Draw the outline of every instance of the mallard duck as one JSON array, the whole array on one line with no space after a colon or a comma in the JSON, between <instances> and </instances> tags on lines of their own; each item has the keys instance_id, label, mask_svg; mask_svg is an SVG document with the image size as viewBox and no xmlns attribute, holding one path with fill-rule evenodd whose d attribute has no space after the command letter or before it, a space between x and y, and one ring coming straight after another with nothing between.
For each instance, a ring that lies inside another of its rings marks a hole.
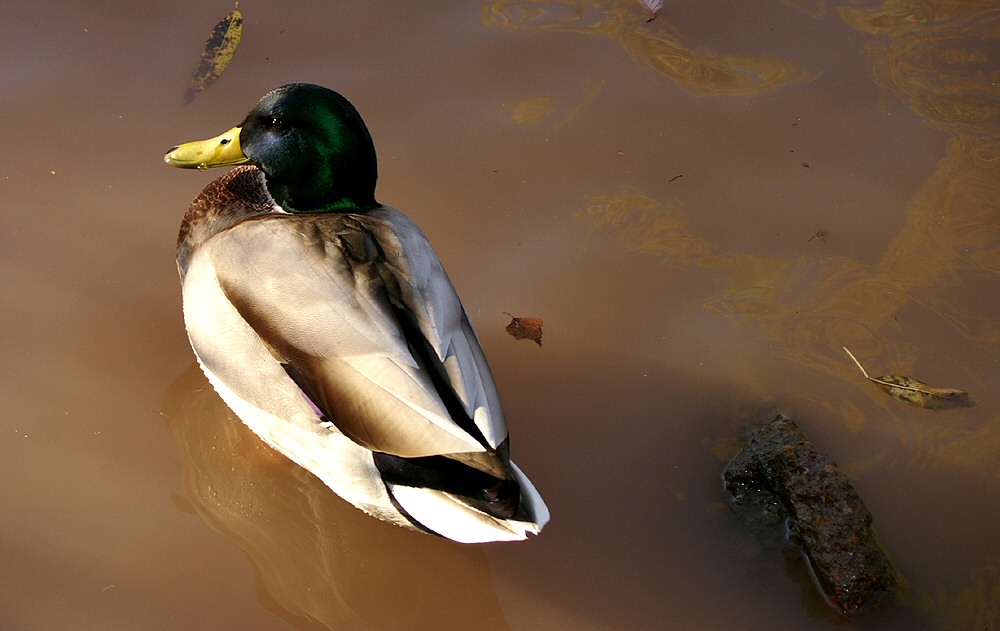
<instances>
[{"instance_id":1,"label":"mallard duck","mask_svg":"<svg viewBox=\"0 0 1000 631\"><path fill-rule=\"evenodd\" d=\"M377 160L369 130L352 104L337 92L312 84L289 84L265 94L240 125L212 139L182 144L169 150L164 161L179 168L237 167L208 185L186 210L178 238L177 263L182 285L184 321L198 363L222 399L264 441L313 474L349 503L382 520L463 542L521 540L542 530L550 514L532 483L510 459L508 432L495 382L469 318L441 262L421 229L403 213L376 201Z\"/></svg>"}]
</instances>

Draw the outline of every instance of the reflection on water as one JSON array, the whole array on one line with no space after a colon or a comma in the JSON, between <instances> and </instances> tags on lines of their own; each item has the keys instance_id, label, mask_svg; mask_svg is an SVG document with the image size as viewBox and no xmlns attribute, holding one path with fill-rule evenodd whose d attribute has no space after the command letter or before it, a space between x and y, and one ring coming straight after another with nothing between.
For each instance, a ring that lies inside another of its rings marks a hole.
<instances>
[{"instance_id":1,"label":"reflection on water","mask_svg":"<svg viewBox=\"0 0 1000 631\"><path fill-rule=\"evenodd\" d=\"M753 95L815 78L796 63L772 58L719 53L706 50L695 51L679 43L679 34L670 29L665 20L648 23L642 5L632 0L485 0L483 11L483 22L486 26L513 31L538 32L570 32L605 36L620 44L638 63L645 64L673 80L678 85L698 95Z\"/></svg>"},{"instance_id":2,"label":"reflection on water","mask_svg":"<svg viewBox=\"0 0 1000 631\"><path fill-rule=\"evenodd\" d=\"M252 560L266 607L303 628L344 629L507 629L482 547L461 545L377 522L336 497L318 479L262 444L226 407L194 364L171 385L164 403L164 412L183 458L185 492L195 511L220 532L240 546Z\"/></svg>"}]
</instances>

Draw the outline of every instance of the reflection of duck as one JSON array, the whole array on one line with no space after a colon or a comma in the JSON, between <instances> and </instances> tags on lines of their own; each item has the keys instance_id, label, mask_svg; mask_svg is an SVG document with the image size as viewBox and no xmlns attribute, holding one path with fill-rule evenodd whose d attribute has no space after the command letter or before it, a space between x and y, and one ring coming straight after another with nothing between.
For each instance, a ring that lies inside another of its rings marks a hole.
<instances>
[{"instance_id":1,"label":"reflection of duck","mask_svg":"<svg viewBox=\"0 0 1000 631\"><path fill-rule=\"evenodd\" d=\"M318 479L272 452L229 415L224 403L208 388L204 375L193 363L169 386L163 409L183 462L185 497L177 501L203 518L210 526L238 545L253 562L261 605L300 629L480 629L484 631L508 631L484 547L453 545L442 539L424 537L373 521L334 496Z\"/></svg>"},{"instance_id":2,"label":"reflection of duck","mask_svg":"<svg viewBox=\"0 0 1000 631\"><path fill-rule=\"evenodd\" d=\"M546 524L549 512L531 483L509 459L507 430L495 385L477 338L451 283L422 231L403 213L375 202L376 156L368 130L352 105L339 94L318 86L294 83L267 93L239 126L215 138L172 148L165 161L187 168L246 164L211 183L190 205L181 227L178 249L186 328L199 363L220 395L254 432L360 509L387 521L465 542L523 539Z\"/></svg>"}]
</instances>

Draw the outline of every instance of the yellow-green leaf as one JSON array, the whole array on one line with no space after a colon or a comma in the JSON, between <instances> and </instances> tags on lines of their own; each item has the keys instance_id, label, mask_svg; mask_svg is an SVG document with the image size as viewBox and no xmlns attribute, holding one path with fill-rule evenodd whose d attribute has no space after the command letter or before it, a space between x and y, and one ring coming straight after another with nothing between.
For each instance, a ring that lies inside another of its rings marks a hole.
<instances>
[{"instance_id":1,"label":"yellow-green leaf","mask_svg":"<svg viewBox=\"0 0 1000 631\"><path fill-rule=\"evenodd\" d=\"M185 104L192 102L196 95L210 86L216 81L231 61L242 36L243 17L240 11L236 8L222 19L216 26L206 42L198 65L193 74L185 95Z\"/></svg>"}]
</instances>

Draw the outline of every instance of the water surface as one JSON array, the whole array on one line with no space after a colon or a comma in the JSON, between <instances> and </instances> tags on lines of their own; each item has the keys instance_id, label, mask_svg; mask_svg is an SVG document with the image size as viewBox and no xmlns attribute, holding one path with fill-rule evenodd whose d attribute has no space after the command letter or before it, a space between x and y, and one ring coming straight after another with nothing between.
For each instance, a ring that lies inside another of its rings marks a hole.
<instances>
[{"instance_id":1,"label":"water surface","mask_svg":"<svg viewBox=\"0 0 1000 631\"><path fill-rule=\"evenodd\" d=\"M992 1L730 2L667 3L654 22L636 1L278 2L244 0L244 37L232 63L217 83L184 107L183 93L210 28L233 6L223 3L5 3L1 33L4 139L0 146L0 320L4 344L0 438L0 627L7 629L487 629L996 628L1000 615L998 535L1000 480L1000 321L1000 131L999 12ZM266 448L229 413L196 368L183 329L172 247L183 209L215 173L181 172L161 163L166 148L230 128L266 90L295 80L326 84L353 100L372 130L380 160L379 199L414 216L434 242L479 331L505 400L515 458L544 494L554 518L541 536L525 543L463 546L381 524L347 506L306 473ZM741 528L724 504L719 475L735 438L774 407L783 411L849 472L908 588L903 602L847 623L827 610L798 556L764 548ZM894 401L862 377L840 348L848 346L873 374L895 373L971 392L975 407L931 412ZM507 337L505 312L545 318L544 346Z\"/></svg>"}]
</instances>

